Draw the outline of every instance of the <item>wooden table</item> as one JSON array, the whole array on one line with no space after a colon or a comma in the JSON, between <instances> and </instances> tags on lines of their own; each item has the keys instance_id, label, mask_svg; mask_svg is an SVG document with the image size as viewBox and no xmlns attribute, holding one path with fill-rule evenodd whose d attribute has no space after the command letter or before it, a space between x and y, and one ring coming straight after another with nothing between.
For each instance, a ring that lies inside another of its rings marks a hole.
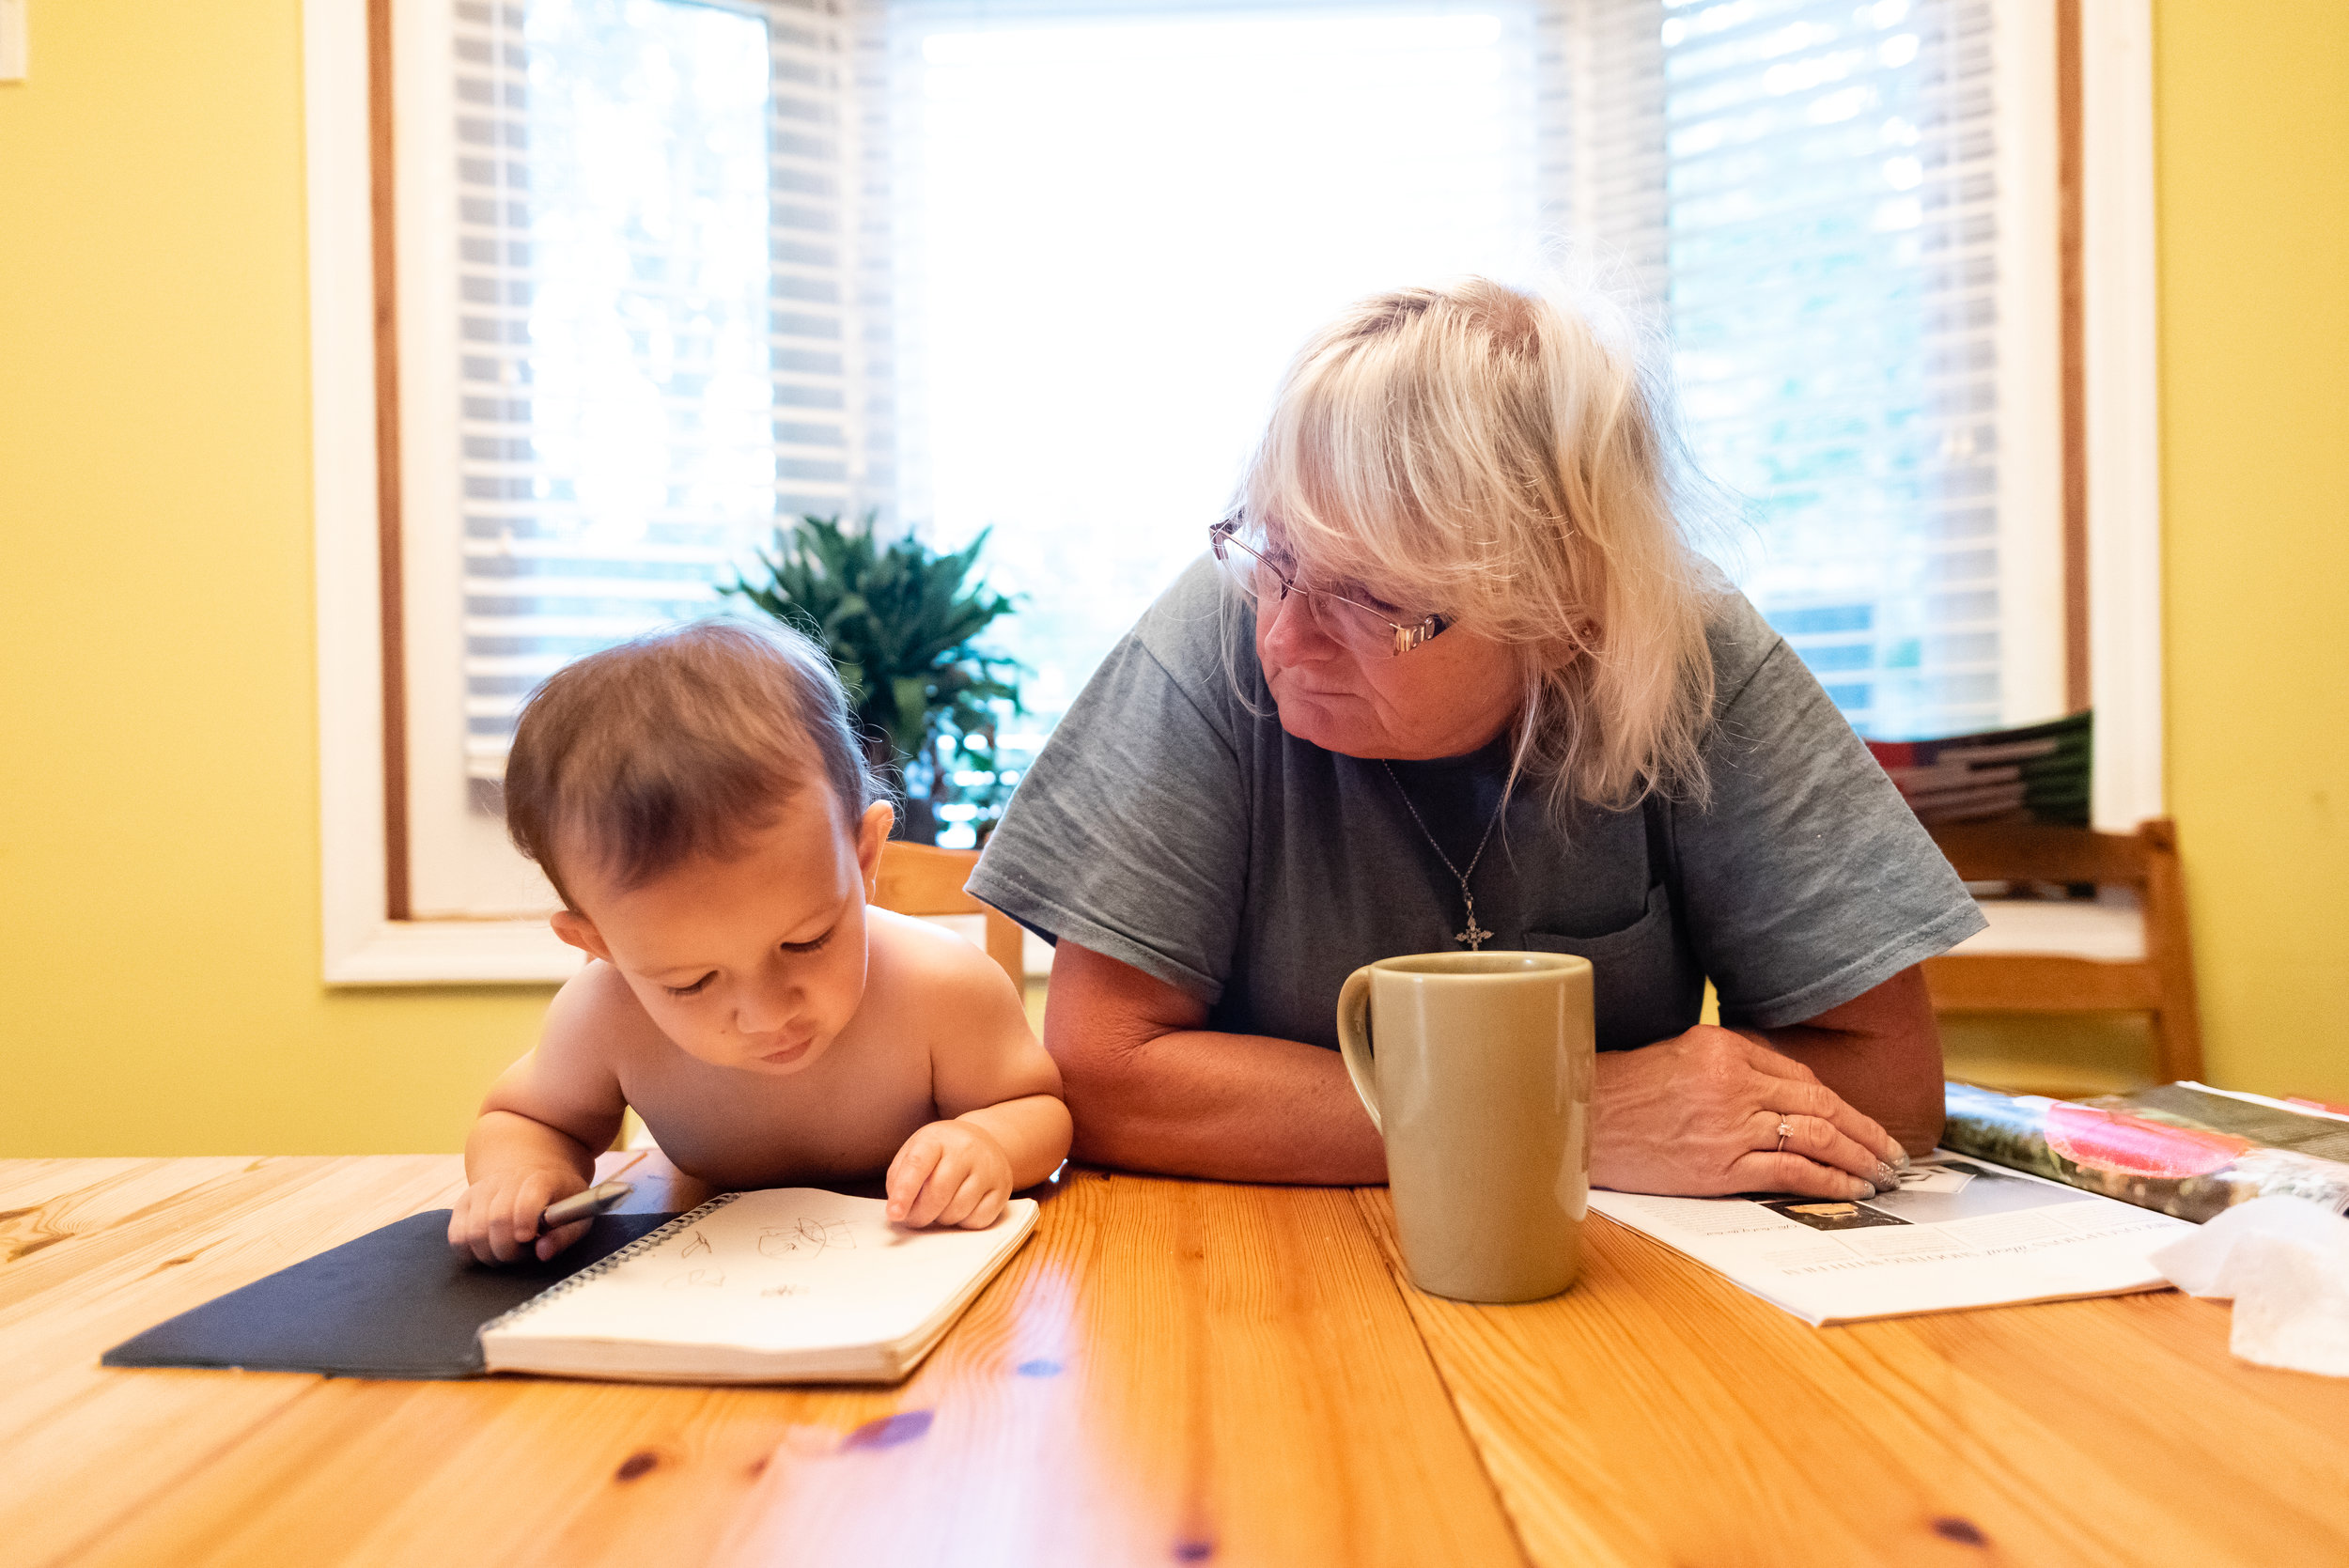
<instances>
[{"instance_id":1,"label":"wooden table","mask_svg":"<svg viewBox=\"0 0 2349 1568\"><path fill-rule=\"evenodd\" d=\"M1595 1216L1585 1280L1552 1302L1484 1309L1423 1296L1401 1281L1384 1190L1246 1188L1072 1172L1047 1199L1040 1232L907 1384L877 1391L646 1387L515 1379L394 1384L278 1374L101 1370L99 1353L152 1323L459 1190L455 1157L0 1161L0 1558L12 1564L409 1563L1282 1564L2349 1563L2349 1383L2253 1368L2228 1357L2226 1310L2168 1293L1814 1329ZM644 1207L683 1207L701 1196L652 1157L633 1171Z\"/></svg>"}]
</instances>

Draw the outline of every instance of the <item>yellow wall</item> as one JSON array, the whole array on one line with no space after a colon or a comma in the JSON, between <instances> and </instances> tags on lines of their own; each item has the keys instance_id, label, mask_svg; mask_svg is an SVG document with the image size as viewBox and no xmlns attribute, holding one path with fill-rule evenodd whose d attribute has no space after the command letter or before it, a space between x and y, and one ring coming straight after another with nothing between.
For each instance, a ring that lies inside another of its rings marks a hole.
<instances>
[{"instance_id":1,"label":"yellow wall","mask_svg":"<svg viewBox=\"0 0 2349 1568\"><path fill-rule=\"evenodd\" d=\"M32 0L33 80L0 87L0 1031L8 1074L0 1100L0 1155L452 1148L492 1070L529 1040L543 992L330 993L319 986L298 0ZM2349 13L2329 0L2261 5L2157 0L2171 788L2190 869L2213 1073L2221 1082L2349 1095L2349 1055L2335 1041L2335 995L2349 973L2349 721L2331 633L2349 623Z\"/></svg>"},{"instance_id":2,"label":"yellow wall","mask_svg":"<svg viewBox=\"0 0 2349 1568\"><path fill-rule=\"evenodd\" d=\"M31 0L31 80L0 87L0 1154L334 1152L455 1147L489 1077L529 1042L544 993L330 994L320 986L299 0Z\"/></svg>"},{"instance_id":3,"label":"yellow wall","mask_svg":"<svg viewBox=\"0 0 2349 1568\"><path fill-rule=\"evenodd\" d=\"M2349 10L2337 0L2157 0L2156 108L2159 182L2170 797L2186 865L2211 1073L2219 1083L2278 1093L2296 1089L2349 1102L2349 1032L2341 1001L2349 974L2349 685L2342 656L2349 630Z\"/></svg>"}]
</instances>

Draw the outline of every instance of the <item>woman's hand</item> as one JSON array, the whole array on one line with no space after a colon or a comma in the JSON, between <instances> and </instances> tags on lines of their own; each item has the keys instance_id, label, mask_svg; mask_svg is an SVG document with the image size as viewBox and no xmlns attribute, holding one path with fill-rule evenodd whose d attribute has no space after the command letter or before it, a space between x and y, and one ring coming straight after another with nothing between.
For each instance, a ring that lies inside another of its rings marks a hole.
<instances>
[{"instance_id":1,"label":"woman's hand","mask_svg":"<svg viewBox=\"0 0 2349 1568\"><path fill-rule=\"evenodd\" d=\"M1596 1186L1625 1191L1701 1196L1761 1190L1837 1199L1863 1199L1896 1185L1895 1169L1908 1165L1908 1156L1879 1124L1851 1108L1802 1063L1727 1029L1701 1025L1677 1036L1639 1049L1600 1053L1597 1062L1591 1181Z\"/></svg>"}]
</instances>

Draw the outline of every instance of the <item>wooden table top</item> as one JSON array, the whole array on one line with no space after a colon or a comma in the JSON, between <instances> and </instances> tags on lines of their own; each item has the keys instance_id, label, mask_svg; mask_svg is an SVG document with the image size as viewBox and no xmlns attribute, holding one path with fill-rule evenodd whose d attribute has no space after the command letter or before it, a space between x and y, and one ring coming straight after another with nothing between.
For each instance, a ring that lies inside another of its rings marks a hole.
<instances>
[{"instance_id":1,"label":"wooden table top","mask_svg":"<svg viewBox=\"0 0 2349 1568\"><path fill-rule=\"evenodd\" d=\"M1282 1564L2349 1563L2349 1382L2255 1368L2228 1356L2226 1309L2168 1292L1815 1329L1594 1215L1583 1281L1551 1302L1483 1308L1425 1297L1402 1281L1385 1191L1237 1187L1072 1171L1046 1201L1038 1233L908 1382L879 1390L661 1387L506 1378L406 1384L275 1374L101 1369L100 1352L160 1320L460 1190L456 1157L414 1157L0 1161L0 1552L13 1564L414 1563ZM632 1207L686 1208L702 1195L650 1156Z\"/></svg>"}]
</instances>

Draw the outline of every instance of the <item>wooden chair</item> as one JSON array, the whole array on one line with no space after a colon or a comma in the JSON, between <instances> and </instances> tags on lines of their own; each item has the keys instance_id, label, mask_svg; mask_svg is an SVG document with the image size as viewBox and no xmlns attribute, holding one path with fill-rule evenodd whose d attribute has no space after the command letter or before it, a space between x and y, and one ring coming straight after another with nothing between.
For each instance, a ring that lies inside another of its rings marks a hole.
<instances>
[{"instance_id":1,"label":"wooden chair","mask_svg":"<svg viewBox=\"0 0 2349 1568\"><path fill-rule=\"evenodd\" d=\"M986 950L1019 988L1024 985L1023 933L1016 922L965 892L965 885L979 858L976 850L957 850L892 840L884 845L878 877L877 905L898 913L916 916L983 914L986 920Z\"/></svg>"},{"instance_id":2,"label":"wooden chair","mask_svg":"<svg viewBox=\"0 0 2349 1568\"><path fill-rule=\"evenodd\" d=\"M2135 889L2143 919L2144 957L2133 962L2046 954L1957 952L1924 961L1924 975L1936 1012L2142 1012L2150 1015L2156 1067L2163 1080L2200 1078L2202 1069L2201 1035L2186 914L2173 822L2162 817L2142 823L2133 835L2040 826L1945 826L1932 831L1936 841L1965 881L2114 885Z\"/></svg>"}]
</instances>

